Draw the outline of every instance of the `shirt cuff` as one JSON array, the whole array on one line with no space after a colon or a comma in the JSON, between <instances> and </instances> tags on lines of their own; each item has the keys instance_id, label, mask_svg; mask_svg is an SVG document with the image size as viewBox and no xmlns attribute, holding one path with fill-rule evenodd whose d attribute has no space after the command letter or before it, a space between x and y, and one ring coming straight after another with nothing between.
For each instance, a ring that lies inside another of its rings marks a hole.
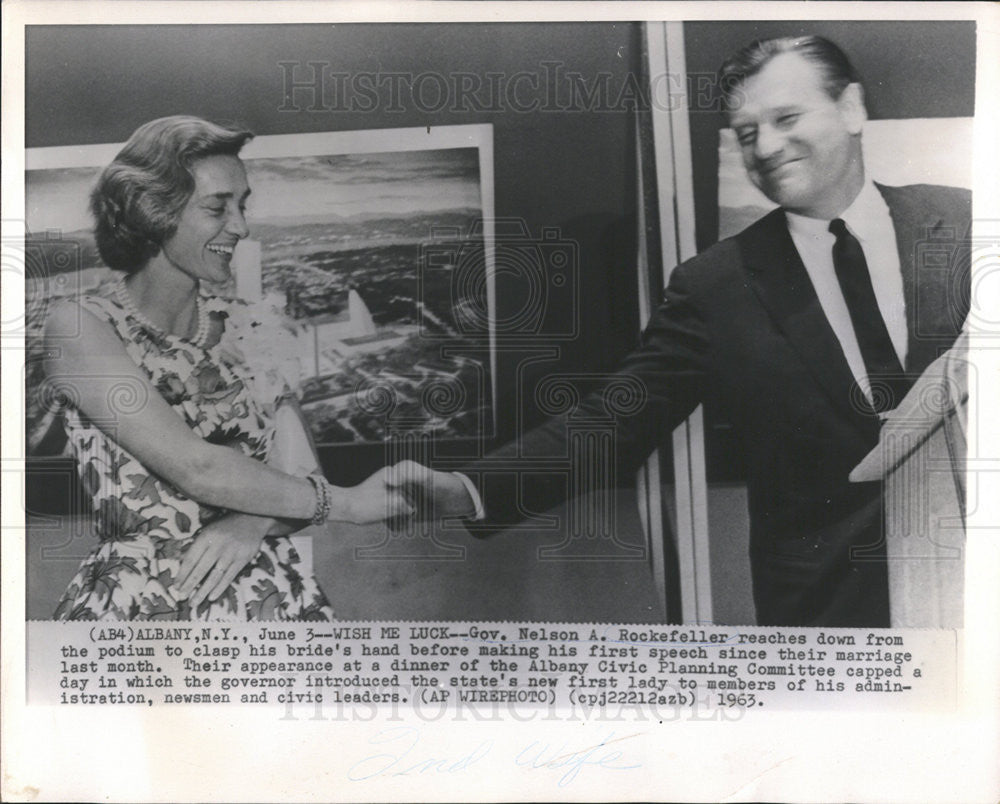
<instances>
[{"instance_id":1,"label":"shirt cuff","mask_svg":"<svg viewBox=\"0 0 1000 804\"><path fill-rule=\"evenodd\" d=\"M464 474L456 471L451 473L461 480L467 491L475 507L475 511L473 515L467 518L473 521L480 521L485 519L485 512L483 502L480 494L474 483Z\"/></svg>"}]
</instances>

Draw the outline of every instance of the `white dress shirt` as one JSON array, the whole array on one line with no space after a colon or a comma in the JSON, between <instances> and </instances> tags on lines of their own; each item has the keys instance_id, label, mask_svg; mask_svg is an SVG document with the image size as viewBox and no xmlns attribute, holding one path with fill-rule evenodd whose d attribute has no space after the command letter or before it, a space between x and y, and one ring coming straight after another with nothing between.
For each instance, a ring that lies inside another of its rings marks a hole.
<instances>
[{"instance_id":1,"label":"white dress shirt","mask_svg":"<svg viewBox=\"0 0 1000 804\"><path fill-rule=\"evenodd\" d=\"M903 282L895 232L887 204L872 182L868 180L851 206L840 215L848 229L861 245L868 267L876 300L901 365L905 367L908 339ZM829 230L830 221L806 217L785 211L791 237L809 276L825 315L836 335L853 376L870 400L871 393L865 365L846 303L834 268L832 250L836 238ZM472 520L484 519L484 509L481 497L472 481L461 473L456 473L468 490L476 509Z\"/></svg>"},{"instance_id":2,"label":"white dress shirt","mask_svg":"<svg viewBox=\"0 0 1000 804\"><path fill-rule=\"evenodd\" d=\"M868 181L853 203L840 217L861 246L868 266L875 296L900 363L905 366L908 340L903 282L894 228L888 207L873 183ZM870 399L870 386L861 352L847 306L833 264L832 249L836 238L828 229L830 221L805 217L786 211L786 218L791 236L816 292L821 306L839 342L853 376Z\"/></svg>"}]
</instances>

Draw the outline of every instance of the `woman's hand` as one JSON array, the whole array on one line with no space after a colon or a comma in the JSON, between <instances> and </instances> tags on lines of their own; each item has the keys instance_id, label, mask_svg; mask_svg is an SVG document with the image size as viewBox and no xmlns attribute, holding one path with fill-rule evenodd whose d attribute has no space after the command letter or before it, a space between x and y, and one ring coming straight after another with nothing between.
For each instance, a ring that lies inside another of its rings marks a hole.
<instances>
[{"instance_id":1,"label":"woman's hand","mask_svg":"<svg viewBox=\"0 0 1000 804\"><path fill-rule=\"evenodd\" d=\"M175 589L179 598L188 598L192 612L205 600L213 601L222 595L241 571L256 558L264 537L273 523L271 519L243 514L229 514L201 528L195 536L192 544L182 560Z\"/></svg>"},{"instance_id":2,"label":"woman's hand","mask_svg":"<svg viewBox=\"0 0 1000 804\"><path fill-rule=\"evenodd\" d=\"M385 521L397 522L412 516L415 510L400 485L392 482L394 475L391 467L383 467L357 486L346 488L332 486L333 502L330 519L350 522L358 524L367 524Z\"/></svg>"}]
</instances>

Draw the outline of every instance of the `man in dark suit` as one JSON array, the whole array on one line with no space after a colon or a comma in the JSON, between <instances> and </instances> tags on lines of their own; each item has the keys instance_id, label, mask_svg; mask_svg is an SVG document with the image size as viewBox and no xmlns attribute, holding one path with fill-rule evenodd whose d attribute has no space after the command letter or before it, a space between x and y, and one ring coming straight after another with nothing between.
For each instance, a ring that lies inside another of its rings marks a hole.
<instances>
[{"instance_id":1,"label":"man in dark suit","mask_svg":"<svg viewBox=\"0 0 1000 804\"><path fill-rule=\"evenodd\" d=\"M866 115L862 88L843 52L818 36L757 42L727 60L720 72L726 115L737 136L750 180L780 207L732 238L722 241L673 270L663 301L643 334L641 345L622 362L618 374L636 380L643 401L616 419L616 476L626 477L702 400L724 405L742 432L748 471L751 567L758 624L888 627L889 611L880 483L849 483L849 471L878 443L881 413L895 406L915 377L956 338L968 309L968 261L955 254L944 264L923 265L921 244L968 234L971 201L967 192L936 186L883 187L866 177L860 139ZM432 492L437 513L471 517L473 531L505 525L552 507L567 495L566 477L511 470L527 457L566 455L567 422L557 417L470 467L462 474L411 470L403 475ZM582 400L576 414L607 410L600 390Z\"/></svg>"}]
</instances>

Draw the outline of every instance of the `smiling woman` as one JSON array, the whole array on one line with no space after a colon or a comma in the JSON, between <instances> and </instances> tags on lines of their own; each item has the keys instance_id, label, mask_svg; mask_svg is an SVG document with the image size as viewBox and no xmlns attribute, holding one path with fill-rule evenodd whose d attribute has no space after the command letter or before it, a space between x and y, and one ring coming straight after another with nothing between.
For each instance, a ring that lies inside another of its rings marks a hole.
<instances>
[{"instance_id":1,"label":"smiling woman","mask_svg":"<svg viewBox=\"0 0 1000 804\"><path fill-rule=\"evenodd\" d=\"M260 324L245 304L205 293L200 282L226 282L236 243L248 234L243 208L250 191L238 153L251 134L190 117L168 117L141 126L101 176L91 198L97 245L104 263L123 274L110 292L87 295L55 305L46 326L46 373L62 404L67 432L86 492L92 498L100 544L82 564L57 607L57 619L330 619L333 611L313 578L302 575L299 558L286 535L302 526L334 520L364 523L409 513L409 504L381 471L350 491L332 486L318 472L315 456L291 460L290 443L304 439L300 418L290 415L288 386L263 380L258 359L250 366L240 347Z\"/></svg>"}]
</instances>

